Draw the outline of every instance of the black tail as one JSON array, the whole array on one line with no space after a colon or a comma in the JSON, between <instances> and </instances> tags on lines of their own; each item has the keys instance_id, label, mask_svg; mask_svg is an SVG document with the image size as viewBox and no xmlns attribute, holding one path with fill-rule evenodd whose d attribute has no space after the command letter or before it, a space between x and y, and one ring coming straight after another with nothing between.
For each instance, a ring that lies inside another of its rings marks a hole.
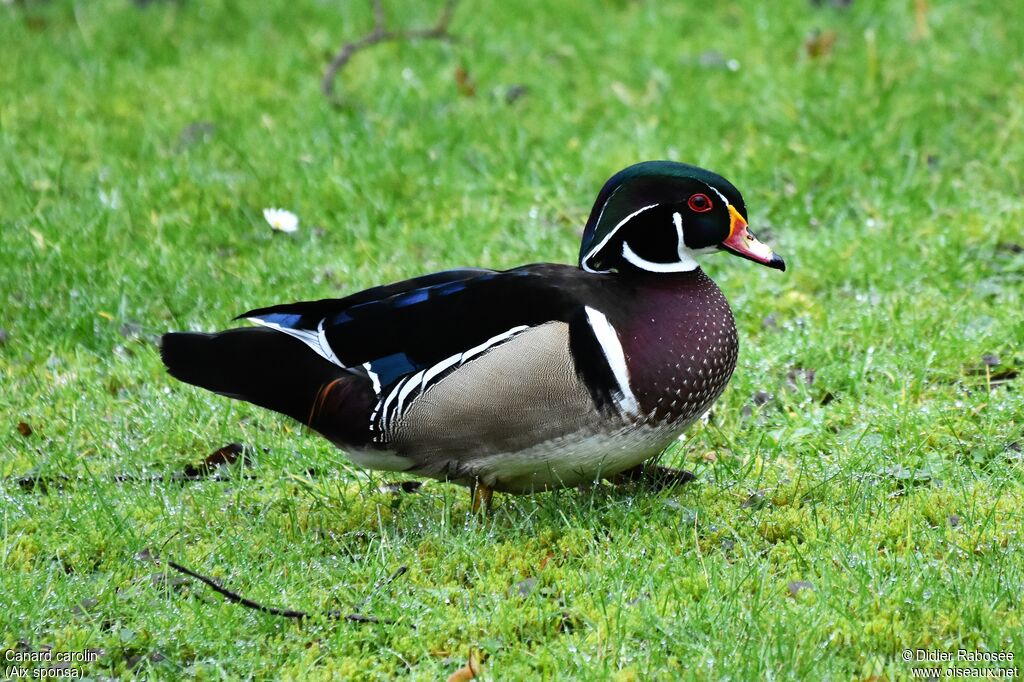
<instances>
[{"instance_id":1,"label":"black tail","mask_svg":"<svg viewBox=\"0 0 1024 682\"><path fill-rule=\"evenodd\" d=\"M368 436L368 416L374 396L369 380L346 371L322 358L300 341L274 330L263 328L240 328L212 334L183 332L169 333L162 336L160 350L162 359L170 374L181 381L233 398L246 401L287 415L319 431L333 440L354 445L364 443Z\"/></svg>"}]
</instances>

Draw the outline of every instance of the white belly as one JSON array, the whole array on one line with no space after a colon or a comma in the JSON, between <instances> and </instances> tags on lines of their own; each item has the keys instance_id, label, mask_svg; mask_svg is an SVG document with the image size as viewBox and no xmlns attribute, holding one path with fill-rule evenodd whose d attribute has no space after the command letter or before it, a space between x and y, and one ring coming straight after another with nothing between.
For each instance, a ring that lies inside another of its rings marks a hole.
<instances>
[{"instance_id":1,"label":"white belly","mask_svg":"<svg viewBox=\"0 0 1024 682\"><path fill-rule=\"evenodd\" d=\"M591 483L631 468L660 453L675 440L688 424L676 423L671 425L633 426L618 432L598 435L581 433L560 437L517 452L489 454L453 462L449 469L446 462L417 463L412 459L387 450L346 448L346 452L354 463L367 469L402 472L442 479L448 478L445 472L458 472L452 480L469 486L477 479L501 492L527 493Z\"/></svg>"},{"instance_id":2,"label":"white belly","mask_svg":"<svg viewBox=\"0 0 1024 682\"><path fill-rule=\"evenodd\" d=\"M366 469L382 471L391 471L400 472L409 470L415 467L415 463L412 459L399 455L392 451L379 449L355 449L338 444L355 464Z\"/></svg>"},{"instance_id":3,"label":"white belly","mask_svg":"<svg viewBox=\"0 0 1024 682\"><path fill-rule=\"evenodd\" d=\"M547 489L592 483L601 478L613 475L638 465L661 452L672 443L685 428L687 424L677 423L670 426L637 426L615 433L596 435L575 434L558 438L517 452L493 454L466 461L463 467L474 472L483 483L505 492L528 493Z\"/></svg>"}]
</instances>

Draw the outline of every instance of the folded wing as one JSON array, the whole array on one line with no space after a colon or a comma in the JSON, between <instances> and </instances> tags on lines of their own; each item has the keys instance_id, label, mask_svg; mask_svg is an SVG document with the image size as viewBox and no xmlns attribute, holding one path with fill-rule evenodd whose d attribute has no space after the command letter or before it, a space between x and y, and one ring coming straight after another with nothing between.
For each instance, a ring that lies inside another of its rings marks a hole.
<instances>
[{"instance_id":1,"label":"folded wing","mask_svg":"<svg viewBox=\"0 0 1024 682\"><path fill-rule=\"evenodd\" d=\"M578 280L579 269L562 266L538 265L501 272L473 269L448 271L372 289L345 298L278 305L246 312L239 317L299 339L315 354L349 373L368 377L378 400L370 419L372 428L383 434L419 395L453 371L529 329L551 321L568 322L579 306L571 282Z\"/></svg>"}]
</instances>

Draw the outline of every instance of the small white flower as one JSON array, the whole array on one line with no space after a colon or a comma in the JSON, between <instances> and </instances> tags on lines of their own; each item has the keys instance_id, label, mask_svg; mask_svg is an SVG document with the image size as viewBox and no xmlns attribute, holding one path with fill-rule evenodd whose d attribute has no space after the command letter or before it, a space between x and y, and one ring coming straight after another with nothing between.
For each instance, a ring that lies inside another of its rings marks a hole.
<instances>
[{"instance_id":1,"label":"small white flower","mask_svg":"<svg viewBox=\"0 0 1024 682\"><path fill-rule=\"evenodd\" d=\"M288 233L293 233L297 231L299 220L295 214L285 209L275 208L265 208L263 211L263 216L273 230Z\"/></svg>"},{"instance_id":2,"label":"small white flower","mask_svg":"<svg viewBox=\"0 0 1024 682\"><path fill-rule=\"evenodd\" d=\"M105 207L112 210L118 210L121 206L121 198L118 189L114 188L109 193L101 189L98 192L100 203Z\"/></svg>"}]
</instances>

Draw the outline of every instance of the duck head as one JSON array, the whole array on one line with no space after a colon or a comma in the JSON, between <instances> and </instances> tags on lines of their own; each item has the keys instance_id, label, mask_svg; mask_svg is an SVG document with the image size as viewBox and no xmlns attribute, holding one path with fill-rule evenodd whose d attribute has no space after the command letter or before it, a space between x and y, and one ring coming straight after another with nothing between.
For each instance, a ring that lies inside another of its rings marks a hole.
<instances>
[{"instance_id":1,"label":"duck head","mask_svg":"<svg viewBox=\"0 0 1024 682\"><path fill-rule=\"evenodd\" d=\"M746 207L740 192L728 180L713 172L690 165L667 161L651 161L630 166L610 178L602 189L593 208L583 236L579 264L582 269L593 273L616 272L676 273L694 270L698 267L696 256L724 250L775 269L785 270L785 262L767 246L755 238L748 228Z\"/></svg>"}]
</instances>

